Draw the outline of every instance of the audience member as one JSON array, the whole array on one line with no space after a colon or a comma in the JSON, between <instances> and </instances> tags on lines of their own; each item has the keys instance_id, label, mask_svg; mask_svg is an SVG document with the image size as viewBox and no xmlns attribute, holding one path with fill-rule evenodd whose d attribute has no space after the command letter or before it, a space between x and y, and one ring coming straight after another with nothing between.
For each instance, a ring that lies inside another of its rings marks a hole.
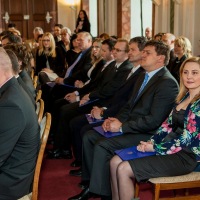
<instances>
[{"instance_id":1,"label":"audience member","mask_svg":"<svg viewBox=\"0 0 200 200\"><path fill-rule=\"evenodd\" d=\"M11 32L7 34L2 37L1 40L2 46L4 46L8 44L15 43L22 43L22 41L20 37L16 35Z\"/></svg>"},{"instance_id":2,"label":"audience member","mask_svg":"<svg viewBox=\"0 0 200 200\"><path fill-rule=\"evenodd\" d=\"M113 200L120 200L118 199L131 200L134 196L134 188L133 179L135 178L138 182L147 180L151 178L170 176L177 176L187 174L193 171L197 165L197 161L200 160L200 150L199 146L200 140L200 117L198 113L200 106L200 58L193 57L186 60L182 65L180 69L180 91L176 100L176 105L169 116L162 124L155 135L150 138L147 142L141 141L137 148L140 152L156 152L156 156L150 156L126 161L122 161L118 156L114 156L111 161L110 167L111 175L112 197Z\"/></svg>"},{"instance_id":3,"label":"audience member","mask_svg":"<svg viewBox=\"0 0 200 200\"><path fill-rule=\"evenodd\" d=\"M174 53L174 46L175 36L173 34L169 33L164 33L162 36L162 41L169 46L170 50L170 57L168 65L166 66L169 71L173 66L172 66L174 61L176 58L175 54Z\"/></svg>"},{"instance_id":4,"label":"audience member","mask_svg":"<svg viewBox=\"0 0 200 200\"><path fill-rule=\"evenodd\" d=\"M37 47L38 47L39 43L38 45L38 37L39 35L44 33L42 28L40 27L35 27L33 31L33 38L29 40L26 40L25 42L28 46L29 44L29 46L31 50Z\"/></svg>"},{"instance_id":5,"label":"audience member","mask_svg":"<svg viewBox=\"0 0 200 200\"><path fill-rule=\"evenodd\" d=\"M63 25L61 24L55 24L54 27L54 35L53 33L54 37L54 39L57 47L57 44L60 40L61 42L61 31L63 27Z\"/></svg>"},{"instance_id":6,"label":"audience member","mask_svg":"<svg viewBox=\"0 0 200 200\"><path fill-rule=\"evenodd\" d=\"M64 57L66 57L66 54L67 52L70 48L70 44L71 30L67 27L63 27L61 30L60 36L61 34L61 40L57 42L57 45L56 46L60 48L62 51Z\"/></svg>"},{"instance_id":7,"label":"audience member","mask_svg":"<svg viewBox=\"0 0 200 200\"><path fill-rule=\"evenodd\" d=\"M21 78L19 75L20 69L20 65L17 57L13 51L9 49L5 49L5 50L9 57L11 61L12 65L13 73L15 77L18 81L18 82L22 87L28 95L30 98L34 106L35 105L36 105L35 99L33 95L26 84Z\"/></svg>"},{"instance_id":8,"label":"audience member","mask_svg":"<svg viewBox=\"0 0 200 200\"><path fill-rule=\"evenodd\" d=\"M158 34L154 35L154 40L161 41L162 41L162 37L163 33L156 33Z\"/></svg>"},{"instance_id":9,"label":"audience member","mask_svg":"<svg viewBox=\"0 0 200 200\"><path fill-rule=\"evenodd\" d=\"M174 103L175 98L178 92L178 84L166 68L169 58L169 47L163 43L158 41L153 41L151 40L146 43L142 56L141 66L145 69L146 73L141 75L138 79L136 87L133 90L133 94L128 103L124 105L118 113L115 118L109 118L105 120L102 126L105 131L117 132L121 131L122 135L110 138L109 139L102 136L94 130L89 131L84 134L83 140L82 181L87 181L88 185L81 193L68 199L71 200L88 198L88 196L91 192L102 196L102 199L111 199L110 175L109 168L109 163L114 154L115 150L132 146L138 144L139 141L149 139L151 135L155 134L157 129L168 115Z\"/></svg>"},{"instance_id":10,"label":"audience member","mask_svg":"<svg viewBox=\"0 0 200 200\"><path fill-rule=\"evenodd\" d=\"M78 16L76 23L76 26L75 33L78 33L83 31L85 32L89 32L90 34L90 23L87 15L85 10L80 10Z\"/></svg>"},{"instance_id":11,"label":"audience member","mask_svg":"<svg viewBox=\"0 0 200 200\"><path fill-rule=\"evenodd\" d=\"M12 43L14 44L9 44L3 47L6 49L9 49L13 51L17 57L18 58L20 70L19 71L19 75L30 92L34 99L36 96L36 92L31 78L27 72L28 67L26 67L30 65L30 60L32 59L32 55L30 51L29 52L25 45L21 44L16 44Z\"/></svg>"},{"instance_id":12,"label":"audience member","mask_svg":"<svg viewBox=\"0 0 200 200\"><path fill-rule=\"evenodd\" d=\"M99 35L99 39L100 38L103 40L111 38L110 37L107 33L103 33Z\"/></svg>"},{"instance_id":13,"label":"audience member","mask_svg":"<svg viewBox=\"0 0 200 200\"><path fill-rule=\"evenodd\" d=\"M70 39L70 49L67 51L66 56L66 60L68 68L70 66L71 66L76 59L79 54L81 51L78 44L77 39L77 34L73 34Z\"/></svg>"},{"instance_id":14,"label":"audience member","mask_svg":"<svg viewBox=\"0 0 200 200\"><path fill-rule=\"evenodd\" d=\"M152 28L151 27L147 27L145 30L145 36L147 40L151 40L152 38Z\"/></svg>"},{"instance_id":15,"label":"audience member","mask_svg":"<svg viewBox=\"0 0 200 200\"><path fill-rule=\"evenodd\" d=\"M55 46L55 42L52 34L48 32L45 32L42 38L42 44L43 44L42 48L38 49L36 53L36 73L39 77L39 80L42 85L50 81L54 81L58 76L63 76L65 71L65 60L63 55L61 51L58 47Z\"/></svg>"},{"instance_id":16,"label":"audience member","mask_svg":"<svg viewBox=\"0 0 200 200\"><path fill-rule=\"evenodd\" d=\"M40 142L40 137L38 121L35 109L30 99L26 93L18 83L15 77L13 77L12 65L10 60L8 56L2 47L0 50L0 96L1 94L0 103L0 117L1 121L0 136L0 182L0 199L3 200L14 199L16 200L29 193L31 188L34 174L36 161L38 153Z\"/></svg>"},{"instance_id":17,"label":"audience member","mask_svg":"<svg viewBox=\"0 0 200 200\"><path fill-rule=\"evenodd\" d=\"M176 38L174 42L174 52L176 56L176 58L172 64L170 70L171 74L175 77L179 84L180 79L179 74L180 67L183 62L188 58L191 57L192 49L191 43L190 43L189 39L183 36L180 36Z\"/></svg>"}]
</instances>

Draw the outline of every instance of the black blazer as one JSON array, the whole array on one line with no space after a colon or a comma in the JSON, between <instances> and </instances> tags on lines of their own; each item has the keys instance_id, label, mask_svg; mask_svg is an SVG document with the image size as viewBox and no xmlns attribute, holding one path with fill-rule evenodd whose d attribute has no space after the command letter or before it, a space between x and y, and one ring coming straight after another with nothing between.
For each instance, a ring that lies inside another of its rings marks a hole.
<instances>
[{"instance_id":1,"label":"black blazer","mask_svg":"<svg viewBox=\"0 0 200 200\"><path fill-rule=\"evenodd\" d=\"M94 69L92 71L90 77L90 82L82 87L83 88L78 88L77 91L78 91L80 96L87 94L95 88L96 88L99 81L99 79L98 78L100 73L102 73L101 71L105 63L105 62L102 58L96 65Z\"/></svg>"},{"instance_id":2,"label":"black blazer","mask_svg":"<svg viewBox=\"0 0 200 200\"><path fill-rule=\"evenodd\" d=\"M122 129L124 133L130 132L133 133L145 133L154 134L161 124L167 117L173 106L179 89L177 82L165 66L153 76L149 81L146 86L140 94L136 100L136 98L139 90L144 79L145 74L141 74L134 88L132 96L128 102L119 112L116 116L122 123Z\"/></svg>"},{"instance_id":3,"label":"black blazer","mask_svg":"<svg viewBox=\"0 0 200 200\"><path fill-rule=\"evenodd\" d=\"M53 58L52 56L46 56L43 52L40 56L38 53L39 50L37 50L36 55L36 70L35 72L37 76L38 74L42 69L47 67L46 64L48 58L49 66L50 64L50 69L54 71L58 76L63 77L66 69L65 68L65 59L60 49L61 48L56 47L56 57Z\"/></svg>"},{"instance_id":4,"label":"black blazer","mask_svg":"<svg viewBox=\"0 0 200 200\"><path fill-rule=\"evenodd\" d=\"M105 100L107 101L100 102L100 106L103 107L108 107L106 108L108 109L104 110L103 117L105 118L110 117L114 117L119 111L128 101L132 95L134 87L136 87L137 81L139 77L143 72L144 74L144 69L141 67L135 71L124 83L119 89L116 93L112 98Z\"/></svg>"},{"instance_id":5,"label":"black blazer","mask_svg":"<svg viewBox=\"0 0 200 200\"><path fill-rule=\"evenodd\" d=\"M33 85L33 82L31 78L27 72L28 71L22 70L19 74L19 75L26 86L34 98L36 98L36 91Z\"/></svg>"},{"instance_id":6,"label":"black blazer","mask_svg":"<svg viewBox=\"0 0 200 200\"><path fill-rule=\"evenodd\" d=\"M116 67L109 68L108 72L106 73L106 77L103 77L103 79L102 83L98 85L98 88L90 93L89 98L92 99L105 99L110 97L114 95L117 90L123 85L127 78L127 77L131 70L133 66L132 63L130 63L128 59L121 64L117 70L116 71ZM107 80L106 78L107 76Z\"/></svg>"},{"instance_id":7,"label":"black blazer","mask_svg":"<svg viewBox=\"0 0 200 200\"><path fill-rule=\"evenodd\" d=\"M32 94L29 90L27 86L26 84L25 86L25 84L21 78L20 75L17 79L19 84L21 85L24 90L28 95L34 106L36 106L36 102L35 99Z\"/></svg>"},{"instance_id":8,"label":"black blazer","mask_svg":"<svg viewBox=\"0 0 200 200\"><path fill-rule=\"evenodd\" d=\"M80 80L84 82L86 82L88 79L87 73L91 66L92 66L91 61L91 47L88 49L87 49L83 56L81 58L72 70L71 75L68 77L64 79L64 84L74 85L74 83L76 80Z\"/></svg>"},{"instance_id":9,"label":"black blazer","mask_svg":"<svg viewBox=\"0 0 200 200\"><path fill-rule=\"evenodd\" d=\"M25 195L29 193L32 184L35 166L39 148L40 146L40 137L38 121L37 116L35 112L35 108L26 93L18 83L15 77L13 77L0 88L0 139L1 137L0 144L0 199L18 199Z\"/></svg>"}]
</instances>

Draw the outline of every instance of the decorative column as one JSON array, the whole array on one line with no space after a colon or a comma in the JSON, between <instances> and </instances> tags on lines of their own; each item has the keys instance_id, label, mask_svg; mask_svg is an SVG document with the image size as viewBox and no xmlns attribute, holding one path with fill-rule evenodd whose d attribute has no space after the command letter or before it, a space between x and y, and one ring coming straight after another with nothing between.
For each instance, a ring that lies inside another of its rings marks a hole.
<instances>
[{"instance_id":1,"label":"decorative column","mask_svg":"<svg viewBox=\"0 0 200 200\"><path fill-rule=\"evenodd\" d=\"M128 40L130 39L130 27L131 29L130 24L130 0L118 0L117 7L118 5L117 12L118 10L117 14L118 12L117 19L117 33L118 37L120 37L124 38Z\"/></svg>"}]
</instances>

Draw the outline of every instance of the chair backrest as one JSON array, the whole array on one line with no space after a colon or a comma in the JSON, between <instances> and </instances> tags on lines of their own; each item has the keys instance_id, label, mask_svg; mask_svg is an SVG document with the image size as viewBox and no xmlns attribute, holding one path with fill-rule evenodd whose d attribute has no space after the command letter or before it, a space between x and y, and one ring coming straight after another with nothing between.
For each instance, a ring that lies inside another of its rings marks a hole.
<instances>
[{"instance_id":1,"label":"chair backrest","mask_svg":"<svg viewBox=\"0 0 200 200\"><path fill-rule=\"evenodd\" d=\"M33 82L34 76L34 72L35 74L33 67L31 70L31 74L30 75Z\"/></svg>"},{"instance_id":2,"label":"chair backrest","mask_svg":"<svg viewBox=\"0 0 200 200\"><path fill-rule=\"evenodd\" d=\"M34 76L33 81L33 85L36 90L37 86L38 76Z\"/></svg>"},{"instance_id":3,"label":"chair backrest","mask_svg":"<svg viewBox=\"0 0 200 200\"><path fill-rule=\"evenodd\" d=\"M40 90L42 89L38 90L36 97L36 102L40 99L41 99L42 94L42 90Z\"/></svg>"},{"instance_id":4,"label":"chair backrest","mask_svg":"<svg viewBox=\"0 0 200 200\"><path fill-rule=\"evenodd\" d=\"M41 127L40 135L41 137L41 144L40 149L37 160L35 170L33 184L32 196L32 200L37 200L38 198L38 187L40 172L43 158L45 149L46 146L49 133L51 124L51 115L50 113L46 113L42 120L40 125Z\"/></svg>"},{"instance_id":5,"label":"chair backrest","mask_svg":"<svg viewBox=\"0 0 200 200\"><path fill-rule=\"evenodd\" d=\"M38 123L40 124L41 121L43 116L44 110L44 101L41 99L39 99L36 103L36 113L38 116Z\"/></svg>"}]
</instances>

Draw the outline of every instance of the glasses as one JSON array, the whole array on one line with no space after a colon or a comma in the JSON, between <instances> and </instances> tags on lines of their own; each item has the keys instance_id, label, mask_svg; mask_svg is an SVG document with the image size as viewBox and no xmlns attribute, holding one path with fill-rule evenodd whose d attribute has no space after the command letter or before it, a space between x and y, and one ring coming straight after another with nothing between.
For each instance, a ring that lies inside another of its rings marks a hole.
<instances>
[{"instance_id":1,"label":"glasses","mask_svg":"<svg viewBox=\"0 0 200 200\"><path fill-rule=\"evenodd\" d=\"M41 40L44 42L50 42L50 40Z\"/></svg>"},{"instance_id":2,"label":"glasses","mask_svg":"<svg viewBox=\"0 0 200 200\"><path fill-rule=\"evenodd\" d=\"M121 50L117 48L113 48L113 51L119 52L123 52L124 51L125 52L127 50Z\"/></svg>"}]
</instances>

